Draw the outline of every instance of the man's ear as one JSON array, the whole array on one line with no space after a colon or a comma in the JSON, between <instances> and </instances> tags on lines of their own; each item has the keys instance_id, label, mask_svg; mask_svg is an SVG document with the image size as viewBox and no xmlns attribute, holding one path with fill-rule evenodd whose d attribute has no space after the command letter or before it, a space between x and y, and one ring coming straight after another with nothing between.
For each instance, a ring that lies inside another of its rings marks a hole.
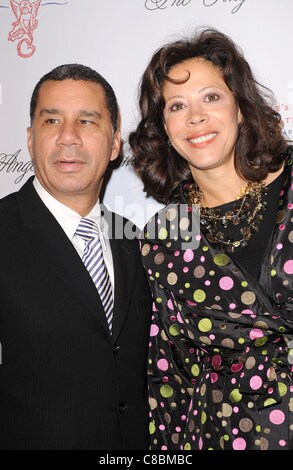
<instances>
[{"instance_id":1,"label":"man's ear","mask_svg":"<svg viewBox=\"0 0 293 470\"><path fill-rule=\"evenodd\" d=\"M113 139L112 150L111 154L110 161L114 161L118 156L120 152L121 146L121 131L119 130L117 130L114 135Z\"/></svg>"},{"instance_id":2,"label":"man's ear","mask_svg":"<svg viewBox=\"0 0 293 470\"><path fill-rule=\"evenodd\" d=\"M29 153L31 157L32 160L33 158L33 153L32 148L33 144L32 127L28 127L27 130L27 146Z\"/></svg>"}]
</instances>

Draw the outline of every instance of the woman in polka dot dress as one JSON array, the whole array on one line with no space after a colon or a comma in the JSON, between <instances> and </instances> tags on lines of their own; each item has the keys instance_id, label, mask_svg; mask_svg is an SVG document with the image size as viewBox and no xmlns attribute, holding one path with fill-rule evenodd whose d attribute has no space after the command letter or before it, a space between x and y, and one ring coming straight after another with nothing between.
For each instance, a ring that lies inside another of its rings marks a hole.
<instances>
[{"instance_id":1,"label":"woman in polka dot dress","mask_svg":"<svg viewBox=\"0 0 293 470\"><path fill-rule=\"evenodd\" d=\"M143 232L141 249L154 299L148 363L151 449L198 450L240 450L293 449L293 386L292 382L293 344L293 303L292 299L293 245L292 149L285 140L281 130L280 116L273 110L268 101L269 91L257 83L243 54L230 38L218 31L209 29L197 33L194 37L167 44L154 54L143 76L140 95L141 122L129 138L135 169L143 180L146 192L167 205L149 221Z\"/></svg>"}]
</instances>

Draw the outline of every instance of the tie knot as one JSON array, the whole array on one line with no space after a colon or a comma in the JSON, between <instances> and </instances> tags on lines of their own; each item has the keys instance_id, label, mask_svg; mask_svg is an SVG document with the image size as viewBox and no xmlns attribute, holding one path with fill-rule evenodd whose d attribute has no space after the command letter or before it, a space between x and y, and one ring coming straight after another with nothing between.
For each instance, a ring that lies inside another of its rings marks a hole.
<instances>
[{"instance_id":1,"label":"tie knot","mask_svg":"<svg viewBox=\"0 0 293 470\"><path fill-rule=\"evenodd\" d=\"M95 238L99 238L99 228L97 224L93 221L90 219L85 218L81 218L80 222L77 228L75 233L86 241L87 241L91 240Z\"/></svg>"}]
</instances>

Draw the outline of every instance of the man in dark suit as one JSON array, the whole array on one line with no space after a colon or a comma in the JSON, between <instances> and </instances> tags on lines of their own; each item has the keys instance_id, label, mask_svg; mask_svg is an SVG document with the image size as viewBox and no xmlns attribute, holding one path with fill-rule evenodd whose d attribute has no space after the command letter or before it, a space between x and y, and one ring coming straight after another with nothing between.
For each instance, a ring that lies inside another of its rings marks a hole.
<instances>
[{"instance_id":1,"label":"man in dark suit","mask_svg":"<svg viewBox=\"0 0 293 470\"><path fill-rule=\"evenodd\" d=\"M28 180L18 192L7 196L0 201L0 247L0 341L2 348L2 363L0 367L0 449L148 449L148 413L146 393L146 366L148 337L151 312L151 300L137 242L129 231L129 222L100 207L99 198L104 175L110 161L116 160L120 149L120 134L117 128L118 112L116 97L109 83L93 69L77 64L59 66L44 76L35 87L31 102L31 126L28 130L28 148L35 167L35 176ZM111 294L114 298L113 316L111 324L107 320L99 291L83 261L87 242L77 231L81 218L89 219L97 228Z\"/></svg>"}]
</instances>

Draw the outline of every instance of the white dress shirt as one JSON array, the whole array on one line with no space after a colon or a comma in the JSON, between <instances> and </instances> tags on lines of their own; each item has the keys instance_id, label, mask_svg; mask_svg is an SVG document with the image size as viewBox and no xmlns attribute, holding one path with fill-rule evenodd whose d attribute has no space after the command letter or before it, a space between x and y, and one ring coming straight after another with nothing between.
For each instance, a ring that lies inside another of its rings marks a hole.
<instances>
[{"instance_id":1,"label":"white dress shirt","mask_svg":"<svg viewBox=\"0 0 293 470\"><path fill-rule=\"evenodd\" d=\"M36 177L34 177L33 184L40 198L58 222L82 259L85 245L85 241L79 236L75 234L77 228L81 219L81 215L79 214L60 202L48 193L40 183ZM114 273L112 253L109 240L106 234L108 233L106 220L101 215L101 210L99 202L99 200L87 216L85 217L94 221L100 227L101 241L104 258L109 274L114 294Z\"/></svg>"}]
</instances>

